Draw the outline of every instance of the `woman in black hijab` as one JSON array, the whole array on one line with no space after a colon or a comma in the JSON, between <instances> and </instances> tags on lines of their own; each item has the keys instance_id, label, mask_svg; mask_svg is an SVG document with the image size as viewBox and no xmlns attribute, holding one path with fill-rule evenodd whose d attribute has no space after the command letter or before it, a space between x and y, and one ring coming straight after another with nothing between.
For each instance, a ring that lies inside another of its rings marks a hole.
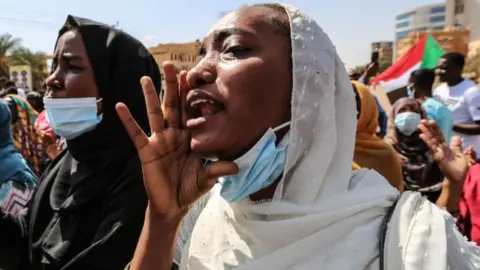
<instances>
[{"instance_id":1,"label":"woman in black hijab","mask_svg":"<svg viewBox=\"0 0 480 270\"><path fill-rule=\"evenodd\" d=\"M158 90L161 84L159 70L153 58L141 43L124 32L90 20L69 16L65 25L60 31L55 50L52 72L46 83L45 103L47 118L55 133L67 139L67 149L56 158L44 173L37 191L30 204L26 215L19 219L3 213L0 222L2 237L0 248L0 269L122 269L132 257L143 223L147 200L144 188L141 167L135 148L128 136L115 111L115 104L119 102L126 103L141 128L145 131L149 130L148 118L140 81L141 76L150 76Z\"/></svg>"}]
</instances>

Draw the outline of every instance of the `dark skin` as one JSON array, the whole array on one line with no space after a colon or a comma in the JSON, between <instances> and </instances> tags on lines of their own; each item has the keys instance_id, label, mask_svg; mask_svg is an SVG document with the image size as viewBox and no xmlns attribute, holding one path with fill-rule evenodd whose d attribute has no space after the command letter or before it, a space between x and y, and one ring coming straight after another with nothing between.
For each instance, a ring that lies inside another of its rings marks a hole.
<instances>
[{"instance_id":1,"label":"dark skin","mask_svg":"<svg viewBox=\"0 0 480 270\"><path fill-rule=\"evenodd\" d=\"M44 98L71 98L94 97L99 98L99 90L96 84L93 70L91 66L89 58L80 33L76 31L67 31L59 38L57 44L53 60L53 71L45 82L46 89ZM56 138L45 138L46 134L43 139L44 143L44 147L50 154L48 155L53 157L60 151L56 147L55 142ZM101 113L102 109L102 102L97 103L98 112Z\"/></svg>"},{"instance_id":2,"label":"dark skin","mask_svg":"<svg viewBox=\"0 0 480 270\"><path fill-rule=\"evenodd\" d=\"M425 89L421 88L421 86L417 84L410 78L409 83L409 85L408 85L413 92L414 90L414 98L421 103L424 103L427 99L432 97L431 93L431 89Z\"/></svg>"},{"instance_id":3,"label":"dark skin","mask_svg":"<svg viewBox=\"0 0 480 270\"><path fill-rule=\"evenodd\" d=\"M94 72L91 66L86 49L83 42L83 39L80 33L76 31L67 31L58 40L53 60L53 71L46 80L46 87L45 98L76 98L93 97L100 98L98 88L95 81ZM99 103L99 112L102 112L101 103Z\"/></svg>"},{"instance_id":4,"label":"dark skin","mask_svg":"<svg viewBox=\"0 0 480 270\"><path fill-rule=\"evenodd\" d=\"M231 161L240 156L260 138L268 128L277 126L290 119L291 72L290 67L289 38L278 33L278 30L265 19L266 15L276 11L262 7L249 7L237 10L223 17L204 38L200 61L188 74L181 71L178 82L173 64L167 62L163 65L166 83L166 88L163 106L161 106L150 79L143 77L142 82L148 111L152 135L149 137L144 134L123 104L117 104L117 111L125 127L137 148L143 166L144 180L149 200L144 226L130 269L170 269L178 228L189 207L214 186L218 177L237 173L238 167ZM201 124L193 125L187 123L193 119L189 109L189 99L199 91L223 103L225 109L207 117ZM200 156L219 156L219 160L203 168ZM263 199L271 197L276 187L272 186L256 194Z\"/></svg>"},{"instance_id":5,"label":"dark skin","mask_svg":"<svg viewBox=\"0 0 480 270\"><path fill-rule=\"evenodd\" d=\"M453 86L457 85L465 79L462 76L463 68L450 63L447 59L441 58L438 62L435 72L439 77L440 81L447 83L448 86ZM480 121L476 121L472 124L454 124L453 129L456 132L468 135L480 135Z\"/></svg>"}]
</instances>

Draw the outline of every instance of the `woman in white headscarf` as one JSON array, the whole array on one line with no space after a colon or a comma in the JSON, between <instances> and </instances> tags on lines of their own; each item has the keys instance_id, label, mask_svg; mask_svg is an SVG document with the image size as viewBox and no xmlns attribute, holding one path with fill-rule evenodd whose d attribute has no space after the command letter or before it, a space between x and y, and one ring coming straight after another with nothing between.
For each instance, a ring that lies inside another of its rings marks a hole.
<instances>
[{"instance_id":1,"label":"woman in white headscarf","mask_svg":"<svg viewBox=\"0 0 480 270\"><path fill-rule=\"evenodd\" d=\"M345 69L330 40L314 20L292 6L268 4L241 8L221 18L204 38L198 65L187 73L180 73L178 84L172 63L164 64L166 90L162 109L149 78L142 79L150 120L152 134L148 136L139 129L123 104L117 105L117 110L140 155L149 201L143 230L130 269L170 269L176 248L181 250L180 269L208 270L229 269L326 269L339 270L362 269L475 269L478 262L477 248L465 242L454 228L453 219L443 210L437 208L416 193L406 192L403 196L375 171L351 171L356 127L356 116L354 95ZM437 157L444 156L451 166L459 159L445 148L437 148ZM425 139L429 141L432 149L439 144L428 133ZM198 201L207 192L210 199ZM202 164L202 156L210 164ZM180 244L176 245L180 230Z\"/></svg>"}]
</instances>

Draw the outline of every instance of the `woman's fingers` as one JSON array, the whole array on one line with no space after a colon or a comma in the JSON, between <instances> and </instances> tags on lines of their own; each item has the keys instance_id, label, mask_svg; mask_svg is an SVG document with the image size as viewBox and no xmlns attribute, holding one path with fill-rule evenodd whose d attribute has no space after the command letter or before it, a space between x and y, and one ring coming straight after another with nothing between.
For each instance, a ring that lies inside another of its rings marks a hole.
<instances>
[{"instance_id":1,"label":"woman's fingers","mask_svg":"<svg viewBox=\"0 0 480 270\"><path fill-rule=\"evenodd\" d=\"M198 183L198 187L201 192L209 190L216 182L219 177L235 174L238 172L239 168L235 163L227 161L218 161L208 165L204 168L203 172L199 178L200 182Z\"/></svg>"},{"instance_id":2,"label":"woman's fingers","mask_svg":"<svg viewBox=\"0 0 480 270\"><path fill-rule=\"evenodd\" d=\"M164 129L164 118L159 99L159 97L156 92L155 86L153 84L152 80L148 77L142 77L140 82L142 86L143 91L146 104L149 123L152 133L158 133Z\"/></svg>"},{"instance_id":3,"label":"woman's fingers","mask_svg":"<svg viewBox=\"0 0 480 270\"><path fill-rule=\"evenodd\" d=\"M179 96L180 100L181 114L180 118L182 126L186 126L187 116L187 102L186 104L187 99L187 95L190 88L189 89L188 83L186 78L187 74L187 72L185 71L181 71L179 75L179 80L180 84L179 89Z\"/></svg>"},{"instance_id":4,"label":"woman's fingers","mask_svg":"<svg viewBox=\"0 0 480 270\"><path fill-rule=\"evenodd\" d=\"M149 141L147 136L139 126L134 119L126 105L122 103L116 104L116 109L117 113L125 128L136 148L139 154L144 147L148 145Z\"/></svg>"},{"instance_id":5,"label":"woman's fingers","mask_svg":"<svg viewBox=\"0 0 480 270\"><path fill-rule=\"evenodd\" d=\"M163 102L164 116L167 123L168 127L175 128L180 128L180 110L179 88L178 79L176 73L175 66L170 62L164 62L163 67L164 74L165 78L165 92Z\"/></svg>"},{"instance_id":6,"label":"woman's fingers","mask_svg":"<svg viewBox=\"0 0 480 270\"><path fill-rule=\"evenodd\" d=\"M460 136L453 136L450 143L450 148L451 146L452 150L456 150L462 152L463 154L461 138Z\"/></svg>"},{"instance_id":7,"label":"woman's fingers","mask_svg":"<svg viewBox=\"0 0 480 270\"><path fill-rule=\"evenodd\" d=\"M444 137L442 132L438 125L435 121L431 120L427 123L429 124L429 128L431 131L433 137L437 138L438 141L442 143L446 142L445 141L445 137Z\"/></svg>"}]
</instances>

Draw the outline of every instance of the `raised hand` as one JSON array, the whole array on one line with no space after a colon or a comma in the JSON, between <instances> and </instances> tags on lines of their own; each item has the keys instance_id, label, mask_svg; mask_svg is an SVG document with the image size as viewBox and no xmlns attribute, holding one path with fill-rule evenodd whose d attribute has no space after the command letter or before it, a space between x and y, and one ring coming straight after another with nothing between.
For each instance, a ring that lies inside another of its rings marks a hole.
<instances>
[{"instance_id":1,"label":"raised hand","mask_svg":"<svg viewBox=\"0 0 480 270\"><path fill-rule=\"evenodd\" d=\"M440 129L435 121L422 120L419 127L422 132L420 137L428 146L433 158L447 178L452 181L459 183L463 183L464 180L469 168L469 162L468 157L464 154L461 143L461 140L459 136L454 136L451 140L450 148Z\"/></svg>"},{"instance_id":2,"label":"raised hand","mask_svg":"<svg viewBox=\"0 0 480 270\"><path fill-rule=\"evenodd\" d=\"M166 62L163 66L166 86L163 106L161 106L158 95L150 78L144 76L141 80L142 87L144 92L151 131L151 135L149 138L138 125L126 106L121 103L117 104L116 109L121 120L132 140L138 152L142 165L144 182L149 200L149 211L164 217L184 214L194 202L213 187L218 177L236 173L238 168L234 162L219 161L204 167L199 156L190 151L190 131L183 128L183 119L185 115L185 108L184 104L188 90L188 85L186 81L186 72L181 72L178 80L173 63Z\"/></svg>"},{"instance_id":3,"label":"raised hand","mask_svg":"<svg viewBox=\"0 0 480 270\"><path fill-rule=\"evenodd\" d=\"M465 150L463 152L466 156L468 160L469 165L470 167L476 164L477 160L477 156L473 146L470 146Z\"/></svg>"}]
</instances>

